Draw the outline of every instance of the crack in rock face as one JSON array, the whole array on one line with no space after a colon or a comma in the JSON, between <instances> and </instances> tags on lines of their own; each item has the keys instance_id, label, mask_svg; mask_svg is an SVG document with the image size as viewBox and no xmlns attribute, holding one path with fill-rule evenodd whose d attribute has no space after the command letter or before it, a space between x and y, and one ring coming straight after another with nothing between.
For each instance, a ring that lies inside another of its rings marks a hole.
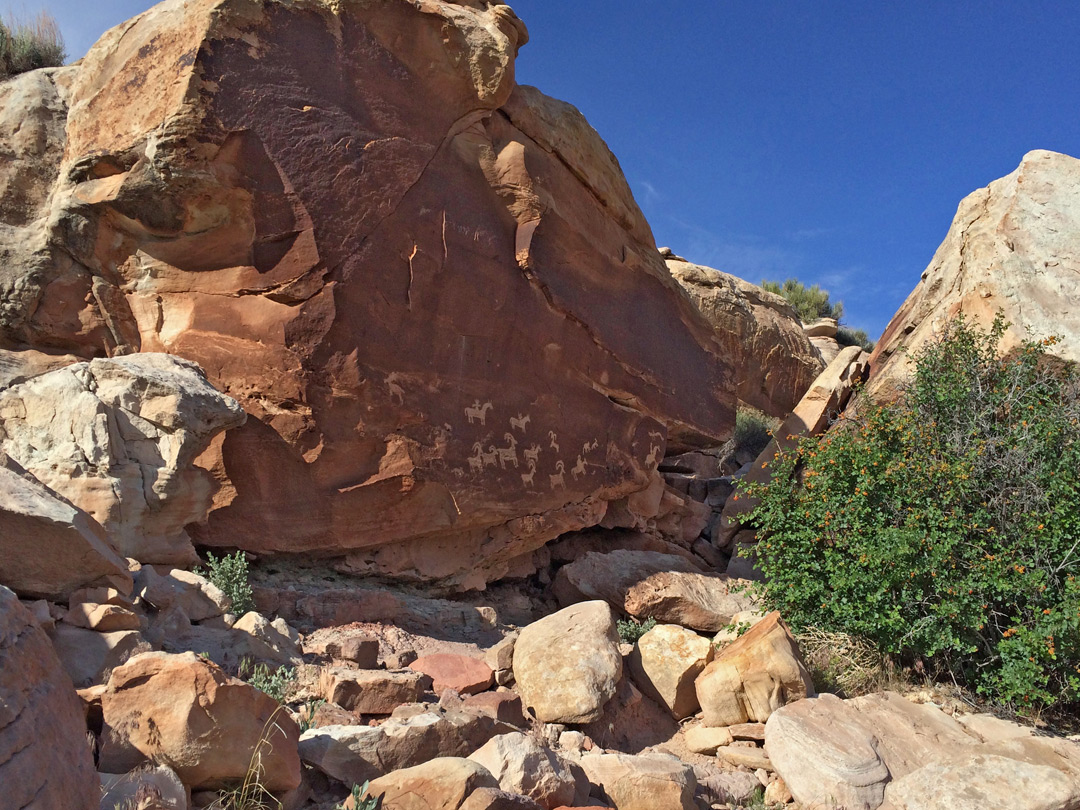
<instances>
[{"instance_id":1,"label":"crack in rock face","mask_svg":"<svg viewBox=\"0 0 1080 810\"><path fill-rule=\"evenodd\" d=\"M609 503L646 488L664 450L719 444L730 432L734 409L726 351L666 269L615 158L578 111L514 81L514 58L528 33L509 7L484 3L250 4L236 0L169 0L104 35L77 67L65 68L40 116L63 131L60 169L31 212L8 216L0 233L0 254L36 228L34 261L17 252L0 273L0 348L96 357L159 351L194 361L253 418L213 440L198 461L217 488L206 523L188 527L200 545L348 557L351 570L476 588L524 565L547 540L603 521ZM159 474L144 481L149 505L169 487Z\"/></svg>"}]
</instances>

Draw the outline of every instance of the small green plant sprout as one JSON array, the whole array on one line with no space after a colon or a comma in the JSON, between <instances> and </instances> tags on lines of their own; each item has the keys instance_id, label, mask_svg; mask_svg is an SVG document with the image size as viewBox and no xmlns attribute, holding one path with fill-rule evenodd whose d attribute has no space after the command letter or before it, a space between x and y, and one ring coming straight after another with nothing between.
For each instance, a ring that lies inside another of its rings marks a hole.
<instances>
[{"instance_id":1,"label":"small green plant sprout","mask_svg":"<svg viewBox=\"0 0 1080 810\"><path fill-rule=\"evenodd\" d=\"M337 805L337 810L380 810L382 802L382 796L374 796L368 795L369 781L365 781L362 785L354 785L351 791L349 798L341 804Z\"/></svg>"},{"instance_id":2,"label":"small green plant sprout","mask_svg":"<svg viewBox=\"0 0 1080 810\"><path fill-rule=\"evenodd\" d=\"M618 634L623 642L630 644L634 644L646 633L655 627L657 623L655 617L649 617L640 622L632 617L627 620L618 620L616 624Z\"/></svg>"},{"instance_id":3,"label":"small green plant sprout","mask_svg":"<svg viewBox=\"0 0 1080 810\"><path fill-rule=\"evenodd\" d=\"M243 680L281 703L285 703L295 686L296 680L295 670L287 667L280 667L272 672L265 663L254 664L249 658L243 658L239 667L238 676Z\"/></svg>"},{"instance_id":4,"label":"small green plant sprout","mask_svg":"<svg viewBox=\"0 0 1080 810\"><path fill-rule=\"evenodd\" d=\"M298 725L302 734L312 728L315 716L320 707L328 702L324 699L320 698L306 704L303 708L299 716Z\"/></svg>"},{"instance_id":5,"label":"small green plant sprout","mask_svg":"<svg viewBox=\"0 0 1080 810\"><path fill-rule=\"evenodd\" d=\"M255 609L254 596L250 585L247 559L242 551L237 551L232 555L225 555L217 559L212 553L208 553L206 569L199 569L198 573L204 575L227 596L232 606L232 612L239 617Z\"/></svg>"}]
</instances>

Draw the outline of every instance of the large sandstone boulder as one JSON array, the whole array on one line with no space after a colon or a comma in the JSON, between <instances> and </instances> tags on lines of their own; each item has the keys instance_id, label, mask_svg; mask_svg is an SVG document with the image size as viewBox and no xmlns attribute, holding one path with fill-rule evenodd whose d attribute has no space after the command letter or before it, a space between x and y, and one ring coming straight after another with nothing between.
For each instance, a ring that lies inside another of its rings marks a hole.
<instances>
[{"instance_id":1,"label":"large sandstone boulder","mask_svg":"<svg viewBox=\"0 0 1080 810\"><path fill-rule=\"evenodd\" d=\"M163 354L141 354L80 363L53 371L0 391L0 449L44 484L95 518L104 528L112 545L122 554L149 563L186 563L196 559L185 526L205 520L216 483L207 472L191 464L219 432L243 423L245 416L236 401L215 391L196 364Z\"/></svg>"},{"instance_id":2,"label":"large sandstone boulder","mask_svg":"<svg viewBox=\"0 0 1080 810\"><path fill-rule=\"evenodd\" d=\"M385 810L459 810L473 792L485 788L498 789L498 783L492 775L479 764L467 759L445 756L436 758L409 768L398 770L372 781L369 786L368 795L382 797L381 808Z\"/></svg>"},{"instance_id":3,"label":"large sandstone boulder","mask_svg":"<svg viewBox=\"0 0 1080 810\"><path fill-rule=\"evenodd\" d=\"M1015 171L962 200L950 228L918 284L890 322L871 356L871 378L867 389L875 399L893 399L910 373L909 359L899 348L916 352L961 313L971 322L987 328L999 310L1012 325L1005 337L1005 351L1024 340L1056 336L1063 337L1050 351L1067 360L1080 361L1080 159L1040 149L1026 154Z\"/></svg>"},{"instance_id":4,"label":"large sandstone boulder","mask_svg":"<svg viewBox=\"0 0 1080 810\"><path fill-rule=\"evenodd\" d=\"M532 736L519 732L497 735L467 758L486 768L498 781L503 790L528 796L547 810L573 803L575 795L575 780L569 764L555 752Z\"/></svg>"},{"instance_id":5,"label":"large sandstone boulder","mask_svg":"<svg viewBox=\"0 0 1080 810\"><path fill-rule=\"evenodd\" d=\"M514 81L514 59L527 31L507 5L486 2L250 3L245 0L168 0L106 33L68 77L63 93L41 81L23 108L39 110L52 136L13 153L35 162L37 199L0 219L0 348L92 356L161 351L195 361L254 418L215 443L201 461L222 484L199 543L254 551L349 554L351 570L475 587L503 575L513 563L562 533L600 523L608 503L643 488L667 448L722 443L734 422L725 349L670 276L615 158L578 111Z\"/></svg>"},{"instance_id":6,"label":"large sandstone boulder","mask_svg":"<svg viewBox=\"0 0 1080 810\"><path fill-rule=\"evenodd\" d=\"M781 296L768 292L756 285L715 269L668 257L667 267L711 325L735 367L736 393L738 399L764 412L780 418L787 417L826 365L791 305Z\"/></svg>"},{"instance_id":7,"label":"large sandstone boulder","mask_svg":"<svg viewBox=\"0 0 1080 810\"><path fill-rule=\"evenodd\" d=\"M775 710L788 703L815 696L816 692L795 640L778 612L773 611L734 642L717 653L715 658L696 679L695 687L703 712L704 723L709 726L729 726L750 722L765 722Z\"/></svg>"},{"instance_id":8,"label":"large sandstone boulder","mask_svg":"<svg viewBox=\"0 0 1080 810\"><path fill-rule=\"evenodd\" d=\"M126 563L114 550L101 526L84 511L61 499L0 452L0 583L27 597L44 597L63 601L73 590L87 585L108 584L127 592L131 591L131 580Z\"/></svg>"},{"instance_id":9,"label":"large sandstone boulder","mask_svg":"<svg viewBox=\"0 0 1080 810\"><path fill-rule=\"evenodd\" d=\"M525 627L516 641L513 658L513 669L517 689L526 707L532 710L538 720L553 723L585 723L599 718L606 703L614 695L624 668L614 618L609 604L602 601L589 601L570 606Z\"/></svg>"},{"instance_id":10,"label":"large sandstone boulder","mask_svg":"<svg viewBox=\"0 0 1080 810\"><path fill-rule=\"evenodd\" d=\"M696 713L701 708L695 689L695 680L712 658L714 649L710 640L680 626L659 624L641 636L629 658L629 667L639 687L668 708L676 719L683 719Z\"/></svg>"},{"instance_id":11,"label":"large sandstone boulder","mask_svg":"<svg viewBox=\"0 0 1080 810\"><path fill-rule=\"evenodd\" d=\"M919 705L891 692L844 701L830 694L794 703L777 710L766 724L765 748L773 765L797 802L807 807L828 804L858 810L934 810L1006 807L1027 810L1053 810L1080 805L1080 745L985 715L956 720L930 704Z\"/></svg>"},{"instance_id":12,"label":"large sandstone boulder","mask_svg":"<svg viewBox=\"0 0 1080 810\"><path fill-rule=\"evenodd\" d=\"M171 767L189 788L219 788L244 778L256 753L261 760L263 786L272 791L290 790L300 785L299 730L287 711L277 701L248 684L226 675L221 669L191 653L176 655L155 652L138 655L113 671L101 699L104 722L100 767L107 772L127 772L143 758Z\"/></svg>"},{"instance_id":13,"label":"large sandstone boulder","mask_svg":"<svg viewBox=\"0 0 1080 810\"><path fill-rule=\"evenodd\" d=\"M602 789L616 810L694 810L697 806L694 801L696 780L693 769L673 756L661 754L633 755L618 753L607 753L582 756L580 763L591 783Z\"/></svg>"},{"instance_id":14,"label":"large sandstone boulder","mask_svg":"<svg viewBox=\"0 0 1080 810\"><path fill-rule=\"evenodd\" d=\"M590 552L559 570L553 588L561 603L568 604L585 599L603 599L620 611L641 619L651 617L660 622L680 625L698 630L715 632L728 624L734 614L747 609L751 604L749 598L732 590L741 583L724 575L704 573L694 564L679 556L649 551L618 550L607 553Z\"/></svg>"},{"instance_id":15,"label":"large sandstone boulder","mask_svg":"<svg viewBox=\"0 0 1080 810\"><path fill-rule=\"evenodd\" d=\"M50 810L61 807L72 810L96 810L100 793L91 750L87 744L85 714L71 682L61 666L48 639L12 591L0 586L0 787L0 806L21 810Z\"/></svg>"}]
</instances>

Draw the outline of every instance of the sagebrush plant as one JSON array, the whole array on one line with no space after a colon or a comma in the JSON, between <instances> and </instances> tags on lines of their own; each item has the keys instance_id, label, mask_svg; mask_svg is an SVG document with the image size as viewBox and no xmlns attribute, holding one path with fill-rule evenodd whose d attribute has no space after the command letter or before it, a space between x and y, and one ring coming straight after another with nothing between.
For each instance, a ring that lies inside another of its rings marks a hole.
<instances>
[{"instance_id":1,"label":"sagebrush plant","mask_svg":"<svg viewBox=\"0 0 1080 810\"><path fill-rule=\"evenodd\" d=\"M244 658L240 664L238 674L240 678L281 703L285 703L295 687L297 677L294 669L282 666L272 671L266 663L253 664L250 659Z\"/></svg>"},{"instance_id":2,"label":"sagebrush plant","mask_svg":"<svg viewBox=\"0 0 1080 810\"><path fill-rule=\"evenodd\" d=\"M64 64L66 53L59 27L54 18L46 12L41 12L27 22L10 17L0 24L0 79L40 68L60 66Z\"/></svg>"},{"instance_id":3,"label":"sagebrush plant","mask_svg":"<svg viewBox=\"0 0 1080 810\"><path fill-rule=\"evenodd\" d=\"M748 519L759 531L756 562L767 580L758 588L767 606L779 609L793 626L850 633L870 640L886 652L926 662L1002 705L1027 712L1080 697L1080 443L1080 383L1075 366L1053 359L1047 350L1056 340L1029 341L1002 357L997 351L1008 326L999 314L987 332L959 320L913 357L913 378L896 403L876 406L860 396L854 417L844 418L822 437L805 439L772 461L772 480L740 491L760 501Z\"/></svg>"},{"instance_id":4,"label":"sagebrush plant","mask_svg":"<svg viewBox=\"0 0 1080 810\"><path fill-rule=\"evenodd\" d=\"M807 287L795 278L789 278L782 283L764 280L761 285L764 290L784 297L794 309L802 322L807 323L823 318L840 319L843 313L843 302L831 303L829 292L820 288L817 284Z\"/></svg>"},{"instance_id":5,"label":"sagebrush plant","mask_svg":"<svg viewBox=\"0 0 1080 810\"><path fill-rule=\"evenodd\" d=\"M742 405L736 412L735 426L733 436L735 451L743 451L755 458L767 447L772 437L772 433L779 425L779 420L769 416L755 409Z\"/></svg>"},{"instance_id":6,"label":"sagebrush plant","mask_svg":"<svg viewBox=\"0 0 1080 810\"><path fill-rule=\"evenodd\" d=\"M248 563L243 551L238 551L231 555L223 555L220 559L214 557L213 553L207 553L206 569L200 572L222 591L230 601L233 614L242 615L255 609L254 596L250 585Z\"/></svg>"},{"instance_id":7,"label":"sagebrush plant","mask_svg":"<svg viewBox=\"0 0 1080 810\"><path fill-rule=\"evenodd\" d=\"M841 346L850 346L855 345L860 346L865 352L872 352L874 349L874 342L869 337L865 330L852 328L847 326L839 326L837 331L836 338L837 343Z\"/></svg>"},{"instance_id":8,"label":"sagebrush plant","mask_svg":"<svg viewBox=\"0 0 1080 810\"><path fill-rule=\"evenodd\" d=\"M643 635L656 626L657 622L654 617L648 617L643 621L639 621L631 617L626 620L617 620L616 625L618 634L623 642L633 644L637 642Z\"/></svg>"}]
</instances>

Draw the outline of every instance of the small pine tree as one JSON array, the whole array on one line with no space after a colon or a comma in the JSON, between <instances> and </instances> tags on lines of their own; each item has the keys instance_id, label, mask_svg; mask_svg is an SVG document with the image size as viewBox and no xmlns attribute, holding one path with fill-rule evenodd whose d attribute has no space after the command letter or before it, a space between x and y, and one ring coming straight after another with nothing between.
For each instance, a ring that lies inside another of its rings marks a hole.
<instances>
[{"instance_id":1,"label":"small pine tree","mask_svg":"<svg viewBox=\"0 0 1080 810\"><path fill-rule=\"evenodd\" d=\"M843 302L831 303L829 293L815 284L808 288L796 279L790 278L781 283L767 280L762 282L761 287L767 291L781 296L789 302L804 323L809 323L822 318L840 319L843 313Z\"/></svg>"}]
</instances>

